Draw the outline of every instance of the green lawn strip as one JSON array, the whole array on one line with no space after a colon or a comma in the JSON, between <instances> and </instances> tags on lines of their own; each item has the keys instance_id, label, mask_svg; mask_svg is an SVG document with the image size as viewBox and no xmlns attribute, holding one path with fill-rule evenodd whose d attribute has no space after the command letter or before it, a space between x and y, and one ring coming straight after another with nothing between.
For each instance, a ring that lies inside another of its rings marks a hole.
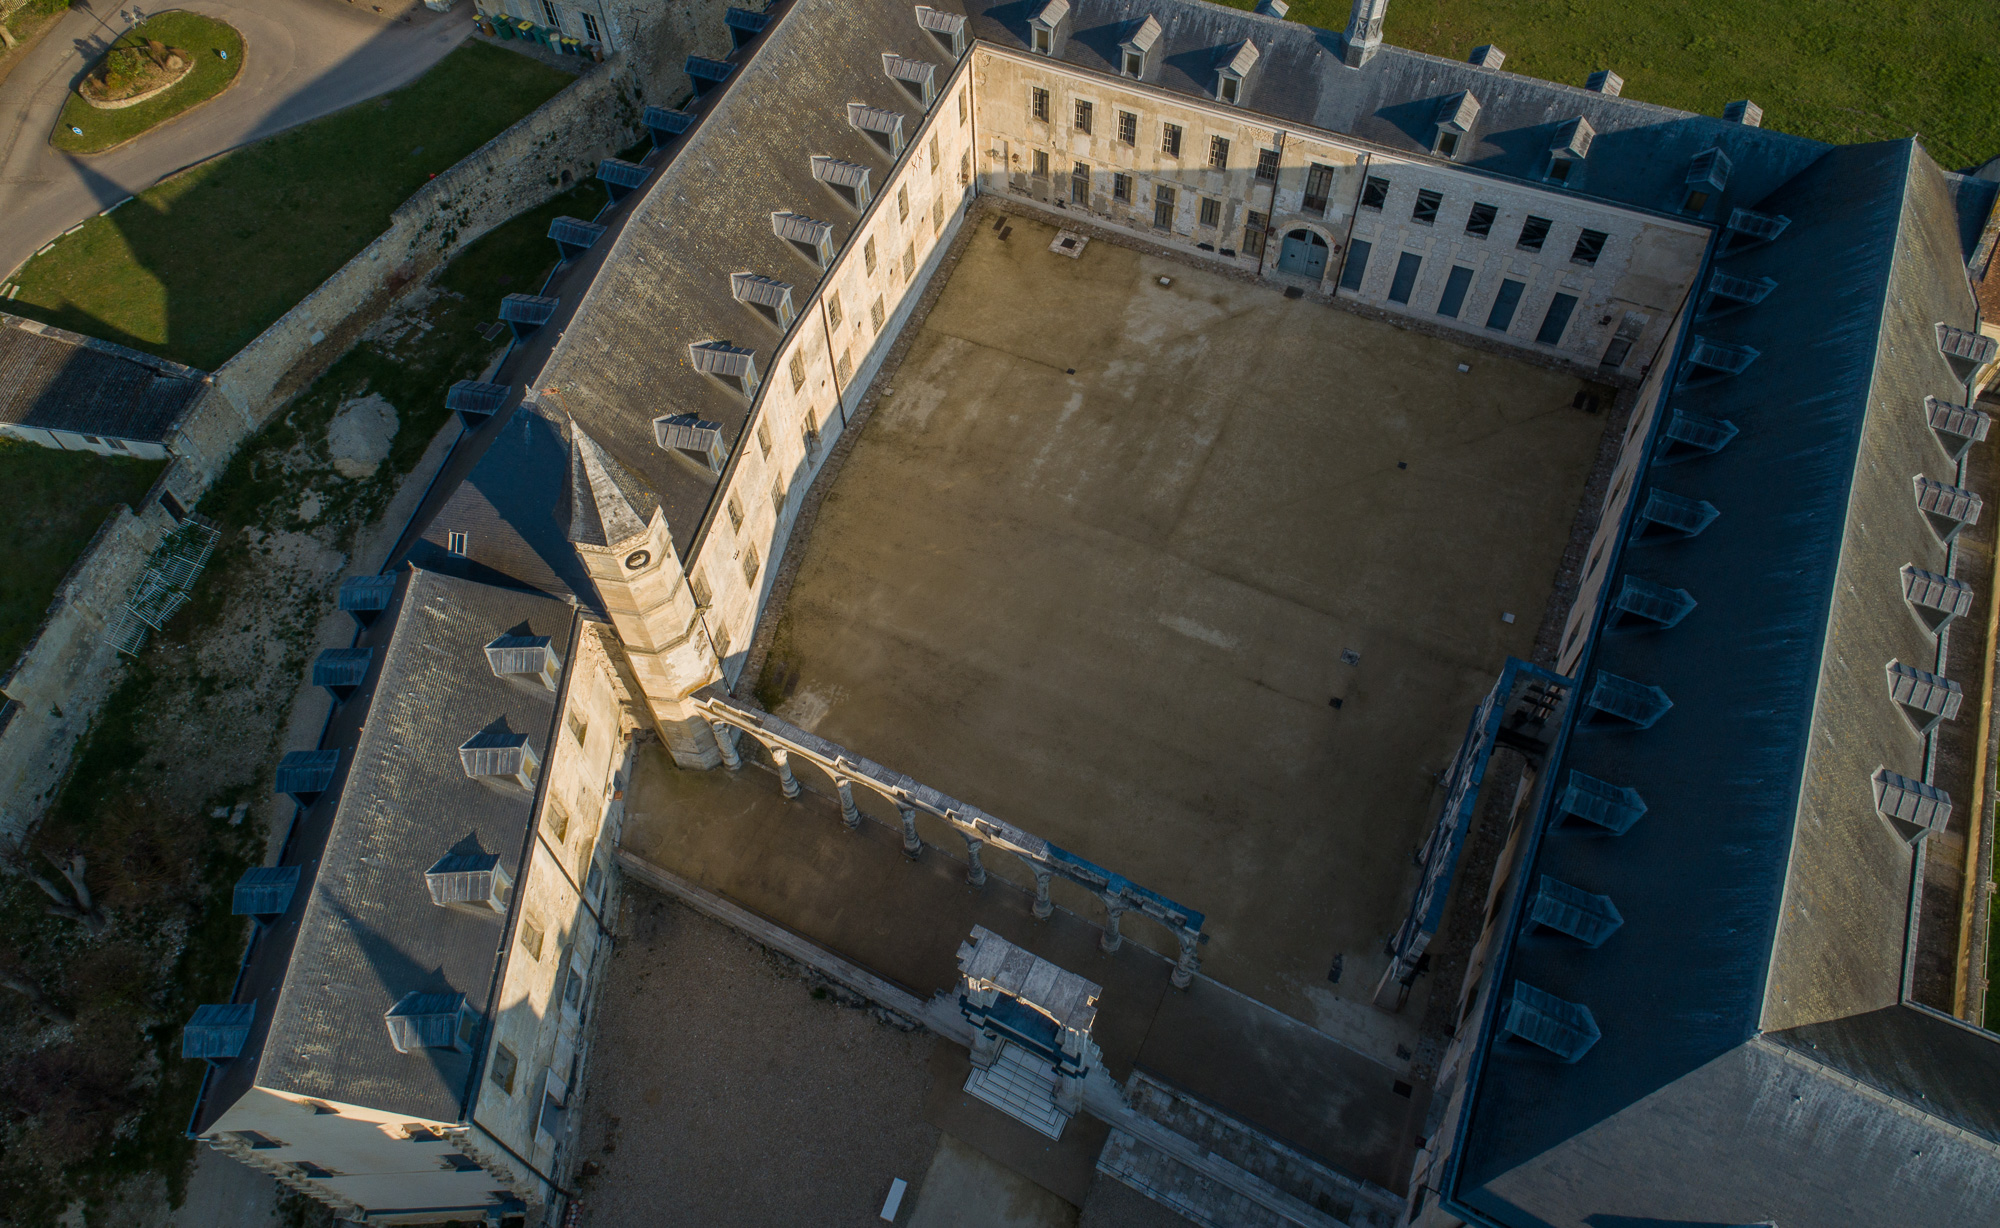
<instances>
[{"instance_id":1,"label":"green lawn strip","mask_svg":"<svg viewBox=\"0 0 2000 1228\"><path fill-rule=\"evenodd\" d=\"M1764 126L1832 143L1901 139L1915 134L1946 169L1965 169L2000 154L2000 26L1988 8L1952 0L1917 0L1891 7L1856 6L1839 0L1685 0L1661 6L1603 0L1396 0L1388 6L1384 39L1391 44L1462 61L1476 45L1491 43L1507 53L1506 70L1581 87L1592 70L1613 69L1625 79L1624 96L1713 116L1731 99L1753 99L1765 109ZM1298 0L1288 11L1291 19L1339 32L1347 24L1349 0ZM1223 0L1239 8L1253 8L1252 0Z\"/></svg>"},{"instance_id":2,"label":"green lawn strip","mask_svg":"<svg viewBox=\"0 0 2000 1228\"><path fill-rule=\"evenodd\" d=\"M120 36L105 53L121 48L143 46L148 38L189 53L193 66L189 73L160 95L129 107L113 110L96 109L71 90L49 139L54 148L70 153L91 154L116 146L219 94L233 82L244 61L242 36L226 23L197 14L176 10L157 14Z\"/></svg>"},{"instance_id":3,"label":"green lawn strip","mask_svg":"<svg viewBox=\"0 0 2000 1228\"><path fill-rule=\"evenodd\" d=\"M197 1004L227 1000L243 947L245 921L230 914L230 888L245 867L262 859L261 832L209 817L209 807L248 798L248 784L191 812L157 804L154 785L171 767L149 754L163 715L188 695L206 699L216 689L194 647L214 625L242 571L256 564L241 530L304 528L296 507L309 490L327 502L316 524L338 524L342 546L381 515L398 477L409 472L448 415L443 397L452 382L479 374L503 343L480 336L505 293L538 289L558 254L545 232L555 216L593 217L605 199L592 182L512 220L472 244L440 274L421 329L362 342L244 446L200 506L222 523L226 540L195 590L192 606L159 632L100 711L34 843L39 850L87 849L94 883L115 921L111 935L86 944L73 924L45 915L39 893L16 878L0 877L0 962L32 976L77 1020L73 1039L34 1054L0 1055L0 1082L32 1093L11 1105L17 1117L0 1155L0 1205L23 1222L53 1222L73 1197L100 1200L124 1179L151 1171L166 1179L171 1200L180 1199L193 1146L182 1134L199 1090L202 1066L178 1056L179 1029ZM342 401L377 391L398 408L400 422L387 464L371 479L343 480L327 464L325 426ZM307 603L256 612L299 670L322 606ZM262 778L272 747L245 746L246 778Z\"/></svg>"},{"instance_id":4,"label":"green lawn strip","mask_svg":"<svg viewBox=\"0 0 2000 1228\"><path fill-rule=\"evenodd\" d=\"M574 78L525 57L472 41L456 50L409 87L297 128L179 175L85 226L24 266L10 311L212 371L354 256L386 228L391 211L424 184L540 105Z\"/></svg>"},{"instance_id":5,"label":"green lawn strip","mask_svg":"<svg viewBox=\"0 0 2000 1228\"><path fill-rule=\"evenodd\" d=\"M4 23L11 34L20 35L43 18L63 11L70 7L70 0L29 0L25 4L8 14Z\"/></svg>"},{"instance_id":6,"label":"green lawn strip","mask_svg":"<svg viewBox=\"0 0 2000 1228\"><path fill-rule=\"evenodd\" d=\"M0 439L0 515L0 540L6 541L5 566L0 566L0 671L10 666L27 643L44 616L60 580L117 506L135 504L148 490L165 463L59 451L24 442Z\"/></svg>"}]
</instances>

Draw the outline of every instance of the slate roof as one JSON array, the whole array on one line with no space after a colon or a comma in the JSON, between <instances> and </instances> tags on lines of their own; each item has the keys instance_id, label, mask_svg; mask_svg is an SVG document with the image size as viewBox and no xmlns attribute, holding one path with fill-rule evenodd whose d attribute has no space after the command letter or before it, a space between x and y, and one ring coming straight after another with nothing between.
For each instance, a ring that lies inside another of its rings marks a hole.
<instances>
[{"instance_id":1,"label":"slate roof","mask_svg":"<svg viewBox=\"0 0 2000 1228\"><path fill-rule=\"evenodd\" d=\"M160 444L205 385L203 372L139 352L0 312L0 422Z\"/></svg>"},{"instance_id":2,"label":"slate roof","mask_svg":"<svg viewBox=\"0 0 2000 1228\"><path fill-rule=\"evenodd\" d=\"M836 247L846 244L860 217L812 173L811 158L822 155L873 169L879 183L893 164L878 144L848 122L849 103L905 114L908 131L922 118L910 93L884 73L884 53L936 64L940 83L955 67L907 3L849 5L838 0L797 0L750 49L729 82L624 218L608 254L533 386L546 403L565 409L616 463L655 493L666 514L676 549L687 553L718 479L698 463L663 452L655 440L652 419L685 412L721 425L733 451L742 433L750 405L738 391L692 368L688 345L723 341L755 351L759 374L770 379L783 335L765 315L732 295L731 274L744 271L793 284L800 302L814 290L823 274L771 228L771 213L789 210L834 224Z\"/></svg>"},{"instance_id":3,"label":"slate roof","mask_svg":"<svg viewBox=\"0 0 2000 1228\"><path fill-rule=\"evenodd\" d=\"M1904 972L1915 861L1910 848L1874 811L1869 776L1880 766L1921 778L1924 742L1885 694L1884 661L1934 659L1935 646L1902 601L1901 566L1945 571L1945 552L1910 496L1911 473L1950 479L1955 470L1921 418L1925 395L1950 396L1955 378L1935 345L1935 322L1968 325L1973 316L1951 186L1921 148L1909 141L1837 148L1754 207L1793 219L1779 240L1715 259L1716 268L1778 282L1766 302L1699 325L1706 334L1762 352L1742 375L1678 389L1668 405L1743 425L1717 454L1650 470L1648 478L1721 511L1701 536L1626 547L1606 591L1625 573L1687 591L1700 603L1673 630L1602 633L1580 672L1612 671L1664 689L1675 707L1648 731L1572 730L1551 779L1572 768L1638 791L1649 810L1624 836L1550 828L1514 880L1547 874L1612 900L1626 923L1596 951L1549 931L1517 932L1490 984L1529 983L1590 1008L1603 1036L1571 1066L1510 1041L1485 1041L1455 1159L1454 1196L1501 1223L1569 1226L1621 1221L1808 1224L1989 1222L2000 1171L2000 1038L1905 1001Z\"/></svg>"},{"instance_id":4,"label":"slate roof","mask_svg":"<svg viewBox=\"0 0 2000 1228\"><path fill-rule=\"evenodd\" d=\"M1076 66L1117 75L1119 46L1151 16L1162 24L1162 35L1148 57L1145 83L1215 101L1216 69L1226 51L1247 38L1261 53L1245 80L1241 107L1282 121L1355 136L1401 154L1429 157L1440 105L1447 97L1469 90L1480 102L1478 121L1456 164L1503 175L1539 179L1557 129L1579 116L1597 133L1586 160L1564 186L1578 193L1642 208L1672 212L1681 204L1688 165L1707 148L1720 147L1735 166L1720 208L1743 204L1772 192L1830 147L1790 135L1385 45L1358 70L1342 63L1342 35L1295 22L1188 0L1074 0L1060 58ZM974 36L1007 48L1029 49L1029 17L1040 7L1020 0L967 0Z\"/></svg>"},{"instance_id":5,"label":"slate roof","mask_svg":"<svg viewBox=\"0 0 2000 1228\"><path fill-rule=\"evenodd\" d=\"M257 1002L259 1019L251 1044L205 1093L195 1129L205 1130L252 1085L370 1107L391 1115L458 1121L473 1055L430 1049L401 1054L392 1046L384 1014L409 992L463 994L474 1013L487 1011L504 920L435 906L424 874L446 854L492 853L517 883L532 810L528 793L468 778L460 762L459 745L486 728L522 733L546 760L556 716L555 696L538 682L497 678L487 666L483 647L505 633L550 635L567 659L577 614L568 604L538 594L411 569L391 612L363 634L362 642L379 649L376 677L338 716L328 741L354 738L343 778L305 817L284 863L302 865L307 882L253 954L238 998Z\"/></svg>"}]
</instances>

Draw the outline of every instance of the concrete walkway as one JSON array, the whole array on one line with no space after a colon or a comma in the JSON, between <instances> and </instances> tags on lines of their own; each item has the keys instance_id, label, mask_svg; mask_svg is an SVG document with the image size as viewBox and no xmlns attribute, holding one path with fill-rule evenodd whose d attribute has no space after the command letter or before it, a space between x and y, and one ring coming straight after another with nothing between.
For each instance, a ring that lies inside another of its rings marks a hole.
<instances>
[{"instance_id":1,"label":"concrete walkway","mask_svg":"<svg viewBox=\"0 0 2000 1228\"><path fill-rule=\"evenodd\" d=\"M0 83L0 257L0 274L11 272L48 241L92 215L190 165L406 84L422 74L472 33L470 3L444 15L404 0L380 6L336 0L178 0L170 6L210 15L233 25L246 39L245 63L236 83L226 93L118 149L83 158L56 151L46 140L70 88L104 47L129 28L134 9L105 0L81 0Z\"/></svg>"},{"instance_id":2,"label":"concrete walkway","mask_svg":"<svg viewBox=\"0 0 2000 1228\"><path fill-rule=\"evenodd\" d=\"M956 985L956 946L976 923L1104 986L1095 1032L1108 1072L1123 1081L1137 1066L1345 1172L1400 1193L1405 1189L1428 1095L1401 1082L1395 1070L1203 976L1185 993L1169 989L1170 963L1133 941L1111 957L1098 951L1099 928L1060 908L1046 923L1032 920L1032 897L993 874L982 891L965 885L965 863L928 844L917 862L902 856L899 832L871 818L850 834L831 798L811 791L787 804L770 773L749 768L738 775L680 771L656 745L643 748L635 763L622 846L628 851L772 921L926 999ZM937 1123L966 1141L981 1145L962 1120ZM1034 1166L1005 1154L996 1158L1023 1172Z\"/></svg>"}]
</instances>

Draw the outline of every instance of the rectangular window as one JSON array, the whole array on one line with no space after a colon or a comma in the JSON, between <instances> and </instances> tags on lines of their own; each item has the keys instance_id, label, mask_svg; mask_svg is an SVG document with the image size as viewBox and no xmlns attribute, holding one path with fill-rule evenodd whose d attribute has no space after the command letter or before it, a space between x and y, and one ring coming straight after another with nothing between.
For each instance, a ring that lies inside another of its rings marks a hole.
<instances>
[{"instance_id":1,"label":"rectangular window","mask_svg":"<svg viewBox=\"0 0 2000 1228\"><path fill-rule=\"evenodd\" d=\"M877 268L877 251L875 239L871 236L864 244L864 261L866 273L870 275L874 274Z\"/></svg>"},{"instance_id":2,"label":"rectangular window","mask_svg":"<svg viewBox=\"0 0 2000 1228\"><path fill-rule=\"evenodd\" d=\"M1217 136L1212 136L1209 157L1209 166L1213 169L1227 169L1230 143L1227 139Z\"/></svg>"},{"instance_id":3,"label":"rectangular window","mask_svg":"<svg viewBox=\"0 0 2000 1228\"><path fill-rule=\"evenodd\" d=\"M1074 121L1075 130L1087 135L1092 132L1092 126L1094 106L1091 102L1083 100L1077 100L1074 105L1075 110Z\"/></svg>"},{"instance_id":4,"label":"rectangular window","mask_svg":"<svg viewBox=\"0 0 2000 1228\"><path fill-rule=\"evenodd\" d=\"M1031 89L1031 112L1034 119L1043 122L1047 122L1049 117L1049 94L1047 89L1037 87Z\"/></svg>"},{"instance_id":5,"label":"rectangular window","mask_svg":"<svg viewBox=\"0 0 2000 1228\"><path fill-rule=\"evenodd\" d=\"M813 423L809 420L802 429L802 439L805 456L810 461L816 461L819 455L820 441L820 435Z\"/></svg>"},{"instance_id":6,"label":"rectangular window","mask_svg":"<svg viewBox=\"0 0 2000 1228\"><path fill-rule=\"evenodd\" d=\"M957 101L958 116L962 125L968 122L969 117L968 102L969 89L962 89Z\"/></svg>"},{"instance_id":7,"label":"rectangular window","mask_svg":"<svg viewBox=\"0 0 2000 1228\"><path fill-rule=\"evenodd\" d=\"M871 304L870 315L872 330L875 334L879 334L885 322L885 310L884 299L878 295Z\"/></svg>"},{"instance_id":8,"label":"rectangular window","mask_svg":"<svg viewBox=\"0 0 2000 1228\"><path fill-rule=\"evenodd\" d=\"M466 556L468 548L468 541L467 534L462 531L450 531L447 535L447 548L449 553L458 556Z\"/></svg>"},{"instance_id":9,"label":"rectangular window","mask_svg":"<svg viewBox=\"0 0 2000 1228\"><path fill-rule=\"evenodd\" d=\"M806 378L805 364L802 350L794 352L789 363L789 372L794 393L798 392L804 385ZM766 452L768 455L768 444L766 444Z\"/></svg>"},{"instance_id":10,"label":"rectangular window","mask_svg":"<svg viewBox=\"0 0 2000 1228\"><path fill-rule=\"evenodd\" d=\"M1600 257L1608 236L1605 232L1583 229L1570 257L1572 264L1593 266Z\"/></svg>"},{"instance_id":11,"label":"rectangular window","mask_svg":"<svg viewBox=\"0 0 2000 1228\"><path fill-rule=\"evenodd\" d=\"M1349 244L1349 249L1339 285L1341 289L1358 292L1364 278L1371 250L1371 244L1362 240L1352 240Z\"/></svg>"},{"instance_id":12,"label":"rectangular window","mask_svg":"<svg viewBox=\"0 0 2000 1228\"><path fill-rule=\"evenodd\" d=\"M1484 239L1488 237L1497 214L1497 206L1484 203L1475 203L1472 208L1464 232L1469 236Z\"/></svg>"},{"instance_id":13,"label":"rectangular window","mask_svg":"<svg viewBox=\"0 0 2000 1228\"><path fill-rule=\"evenodd\" d=\"M1268 216L1256 211L1248 211L1245 230L1241 246L1244 255L1254 258L1261 258L1265 247Z\"/></svg>"},{"instance_id":14,"label":"rectangular window","mask_svg":"<svg viewBox=\"0 0 2000 1228\"><path fill-rule=\"evenodd\" d=\"M520 929L519 940L521 948L535 961L540 961L544 942L544 932L534 920L524 919Z\"/></svg>"},{"instance_id":15,"label":"rectangular window","mask_svg":"<svg viewBox=\"0 0 2000 1228\"><path fill-rule=\"evenodd\" d=\"M698 608L706 609L712 607L712 591L704 572L697 571L689 575L690 590Z\"/></svg>"},{"instance_id":16,"label":"rectangular window","mask_svg":"<svg viewBox=\"0 0 2000 1228\"><path fill-rule=\"evenodd\" d=\"M1449 275L1437 309L1437 315L1457 319L1474 274L1472 267L1454 266Z\"/></svg>"},{"instance_id":17,"label":"rectangular window","mask_svg":"<svg viewBox=\"0 0 2000 1228\"><path fill-rule=\"evenodd\" d=\"M1629 354L1633 344L1632 339L1621 336L1614 336L1606 351L1602 361L1603 366L1614 368L1622 366Z\"/></svg>"},{"instance_id":18,"label":"rectangular window","mask_svg":"<svg viewBox=\"0 0 2000 1228\"><path fill-rule=\"evenodd\" d=\"M566 726L580 748L585 747L587 740L588 722L580 712L572 711L566 717Z\"/></svg>"},{"instance_id":19,"label":"rectangular window","mask_svg":"<svg viewBox=\"0 0 2000 1228\"><path fill-rule=\"evenodd\" d=\"M963 185L970 184L970 155L969 150L961 153L959 172L959 182Z\"/></svg>"},{"instance_id":20,"label":"rectangular window","mask_svg":"<svg viewBox=\"0 0 2000 1228\"><path fill-rule=\"evenodd\" d=\"M1573 295L1559 293L1553 298L1536 337L1537 342L1550 345L1559 344L1568 322L1578 301Z\"/></svg>"},{"instance_id":21,"label":"rectangular window","mask_svg":"<svg viewBox=\"0 0 2000 1228\"><path fill-rule=\"evenodd\" d=\"M1394 275L1388 297L1391 302L1405 304L1409 302L1422 261L1420 254L1410 252L1402 252L1399 257L1398 265Z\"/></svg>"},{"instance_id":22,"label":"rectangular window","mask_svg":"<svg viewBox=\"0 0 2000 1228\"><path fill-rule=\"evenodd\" d=\"M1419 190L1412 215L1412 221L1418 224L1431 225L1435 223L1441 202L1441 193L1430 190Z\"/></svg>"},{"instance_id":23,"label":"rectangular window","mask_svg":"<svg viewBox=\"0 0 2000 1228\"><path fill-rule=\"evenodd\" d=\"M1049 171L1049 161L1047 151L1035 150L1033 156L1033 173L1035 177L1042 178L1048 177Z\"/></svg>"},{"instance_id":24,"label":"rectangular window","mask_svg":"<svg viewBox=\"0 0 2000 1228\"><path fill-rule=\"evenodd\" d=\"M1127 145L1136 145L1137 119L1136 113L1121 111L1119 115L1118 126L1118 141Z\"/></svg>"},{"instance_id":25,"label":"rectangular window","mask_svg":"<svg viewBox=\"0 0 2000 1228\"><path fill-rule=\"evenodd\" d=\"M579 14L584 27L586 40L595 43L602 43L600 30L595 15L585 12Z\"/></svg>"},{"instance_id":26,"label":"rectangular window","mask_svg":"<svg viewBox=\"0 0 2000 1228\"><path fill-rule=\"evenodd\" d=\"M914 240L906 243L903 277L906 285L913 276L915 264Z\"/></svg>"},{"instance_id":27,"label":"rectangular window","mask_svg":"<svg viewBox=\"0 0 2000 1228\"><path fill-rule=\"evenodd\" d=\"M1154 192L1155 202L1154 227L1158 229L1171 229L1175 200L1175 192L1171 187L1156 186Z\"/></svg>"},{"instance_id":28,"label":"rectangular window","mask_svg":"<svg viewBox=\"0 0 2000 1228\"><path fill-rule=\"evenodd\" d=\"M1073 164L1070 195L1073 202L1087 207L1090 199L1090 167L1087 163L1077 162Z\"/></svg>"},{"instance_id":29,"label":"rectangular window","mask_svg":"<svg viewBox=\"0 0 2000 1228\"><path fill-rule=\"evenodd\" d=\"M1258 180L1268 182L1276 182L1279 163L1279 151L1272 149L1260 149L1255 175Z\"/></svg>"},{"instance_id":30,"label":"rectangular window","mask_svg":"<svg viewBox=\"0 0 2000 1228\"><path fill-rule=\"evenodd\" d=\"M1163 124L1162 152L1168 156L1179 158L1181 146L1182 130L1180 126L1172 124Z\"/></svg>"},{"instance_id":31,"label":"rectangular window","mask_svg":"<svg viewBox=\"0 0 2000 1228\"><path fill-rule=\"evenodd\" d=\"M1453 158L1458 150L1460 139L1459 134L1448 131L1441 131L1438 136L1435 151L1440 156L1447 159Z\"/></svg>"},{"instance_id":32,"label":"rectangular window","mask_svg":"<svg viewBox=\"0 0 2000 1228\"><path fill-rule=\"evenodd\" d=\"M560 30L561 26L561 13L552 0L541 0L541 6L547 26Z\"/></svg>"},{"instance_id":33,"label":"rectangular window","mask_svg":"<svg viewBox=\"0 0 2000 1228\"><path fill-rule=\"evenodd\" d=\"M1334 168L1317 163L1309 165L1301 208L1304 212L1318 216L1325 216L1334 175Z\"/></svg>"},{"instance_id":34,"label":"rectangular window","mask_svg":"<svg viewBox=\"0 0 2000 1228\"><path fill-rule=\"evenodd\" d=\"M1552 224L1550 219L1531 216L1525 220L1517 245L1520 250L1532 252L1541 252Z\"/></svg>"},{"instance_id":35,"label":"rectangular window","mask_svg":"<svg viewBox=\"0 0 2000 1228\"><path fill-rule=\"evenodd\" d=\"M1370 176L1366 179L1360 201L1361 208L1379 210L1384 207L1390 182L1384 177Z\"/></svg>"},{"instance_id":36,"label":"rectangular window","mask_svg":"<svg viewBox=\"0 0 2000 1228\"><path fill-rule=\"evenodd\" d=\"M934 174L942 170L940 158L939 136L933 135L930 139L928 147L929 160Z\"/></svg>"},{"instance_id":37,"label":"rectangular window","mask_svg":"<svg viewBox=\"0 0 2000 1228\"><path fill-rule=\"evenodd\" d=\"M1221 203L1218 199L1202 198L1200 204L1200 224L1207 227L1216 227L1220 225Z\"/></svg>"},{"instance_id":38,"label":"rectangular window","mask_svg":"<svg viewBox=\"0 0 2000 1228\"><path fill-rule=\"evenodd\" d=\"M1684 200L1683 211L1698 214L1705 210L1709 199L1709 193L1698 189L1691 189Z\"/></svg>"},{"instance_id":39,"label":"rectangular window","mask_svg":"<svg viewBox=\"0 0 2000 1228\"><path fill-rule=\"evenodd\" d=\"M744 549L744 553L742 561L742 570L746 585L754 588L760 569L760 561L757 549L754 544L747 544Z\"/></svg>"},{"instance_id":40,"label":"rectangular window","mask_svg":"<svg viewBox=\"0 0 2000 1228\"><path fill-rule=\"evenodd\" d=\"M906 221L909 214L909 200L906 186L899 186L898 193L898 205L899 221Z\"/></svg>"},{"instance_id":41,"label":"rectangular window","mask_svg":"<svg viewBox=\"0 0 2000 1228\"><path fill-rule=\"evenodd\" d=\"M760 419L757 429L756 436L761 454L764 458L769 459L772 445L768 422Z\"/></svg>"},{"instance_id":42,"label":"rectangular window","mask_svg":"<svg viewBox=\"0 0 2000 1228\"><path fill-rule=\"evenodd\" d=\"M771 500L774 513L781 517L787 500L787 494L781 482L774 479L770 489Z\"/></svg>"},{"instance_id":43,"label":"rectangular window","mask_svg":"<svg viewBox=\"0 0 2000 1228\"><path fill-rule=\"evenodd\" d=\"M843 316L837 290L828 296L826 309L830 329L837 329L841 327Z\"/></svg>"},{"instance_id":44,"label":"rectangular window","mask_svg":"<svg viewBox=\"0 0 2000 1228\"><path fill-rule=\"evenodd\" d=\"M1490 311L1486 327L1493 330L1505 332L1509 327L1525 286L1520 280L1504 280Z\"/></svg>"},{"instance_id":45,"label":"rectangular window","mask_svg":"<svg viewBox=\"0 0 2000 1228\"><path fill-rule=\"evenodd\" d=\"M740 499L732 492L726 501L726 512L734 530L740 531L743 523L744 517Z\"/></svg>"},{"instance_id":46,"label":"rectangular window","mask_svg":"<svg viewBox=\"0 0 2000 1228\"><path fill-rule=\"evenodd\" d=\"M1129 204L1132 198L1131 194L1132 180L1130 176L1122 173L1115 173L1113 177L1113 196L1115 200Z\"/></svg>"},{"instance_id":47,"label":"rectangular window","mask_svg":"<svg viewBox=\"0 0 2000 1228\"><path fill-rule=\"evenodd\" d=\"M932 211L933 231L935 236L941 232L945 211L944 199L941 195L933 200Z\"/></svg>"},{"instance_id":48,"label":"rectangular window","mask_svg":"<svg viewBox=\"0 0 2000 1228\"><path fill-rule=\"evenodd\" d=\"M837 373L839 381L843 388L851 381L853 369L850 349L843 349L840 354L837 365Z\"/></svg>"},{"instance_id":49,"label":"rectangular window","mask_svg":"<svg viewBox=\"0 0 2000 1228\"><path fill-rule=\"evenodd\" d=\"M491 1081L509 1095L513 1094L518 1061L513 1051L503 1043L495 1046L490 1073Z\"/></svg>"}]
</instances>

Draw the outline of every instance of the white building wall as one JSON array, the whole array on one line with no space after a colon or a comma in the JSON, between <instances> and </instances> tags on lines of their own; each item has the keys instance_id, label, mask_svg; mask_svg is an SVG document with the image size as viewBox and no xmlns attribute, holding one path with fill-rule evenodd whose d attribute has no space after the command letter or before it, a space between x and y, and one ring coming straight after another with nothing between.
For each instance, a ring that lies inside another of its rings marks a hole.
<instances>
[{"instance_id":1,"label":"white building wall","mask_svg":"<svg viewBox=\"0 0 2000 1228\"><path fill-rule=\"evenodd\" d=\"M1354 239L1370 244L1360 289L1337 291L1366 305L1596 368L1620 326L1637 330L1616 375L1633 380L1644 376L1696 274L1711 234L1705 227L1476 172L1444 161L1388 155L1339 134L1289 128L1256 114L1254 88L1244 109L1195 99L1130 80L1080 70L1057 59L983 45L974 48L981 190L1012 195L1156 242L1177 245L1276 282L1335 294ZM1314 232L1328 244L1328 260L1318 278L1298 278L1279 269L1285 234L1298 230ZM1555 295L1570 294L1579 301L1558 342L1544 346L1535 337ZM1505 331L1486 328L1489 312L1504 280L1524 282L1520 303ZM1473 280L1455 319L1436 314L1452 266L1472 268ZM1417 253L1423 264L1407 304L1388 298L1401 253ZM1539 252L1521 251L1517 241L1529 216L1549 219L1550 231ZM1585 228L1608 236L1594 265L1571 259ZM1437 191L1441 199L1436 220L1427 225L1412 220L1419 190ZM1466 233L1473 206L1493 204L1497 214L1486 239ZM1306 184L1315 165L1328 169L1325 204L1308 210ZM1387 198L1378 209L1361 206L1363 185L1370 176L1388 181ZM1072 179L1078 162L1088 167L1089 197L1079 196ZM1259 178L1260 152L1276 153L1275 178ZM1171 218L1157 226L1161 189L1172 191ZM1089 103L1089 133L1081 130L1078 103ZM1118 175L1130 176L1129 201L1118 194ZM1178 152L1169 152L1168 127L1178 130ZM1045 119L1037 116L1038 90L1046 95ZM1217 139L1228 145L1216 168ZM1259 220L1264 241L1248 231Z\"/></svg>"}]
</instances>

